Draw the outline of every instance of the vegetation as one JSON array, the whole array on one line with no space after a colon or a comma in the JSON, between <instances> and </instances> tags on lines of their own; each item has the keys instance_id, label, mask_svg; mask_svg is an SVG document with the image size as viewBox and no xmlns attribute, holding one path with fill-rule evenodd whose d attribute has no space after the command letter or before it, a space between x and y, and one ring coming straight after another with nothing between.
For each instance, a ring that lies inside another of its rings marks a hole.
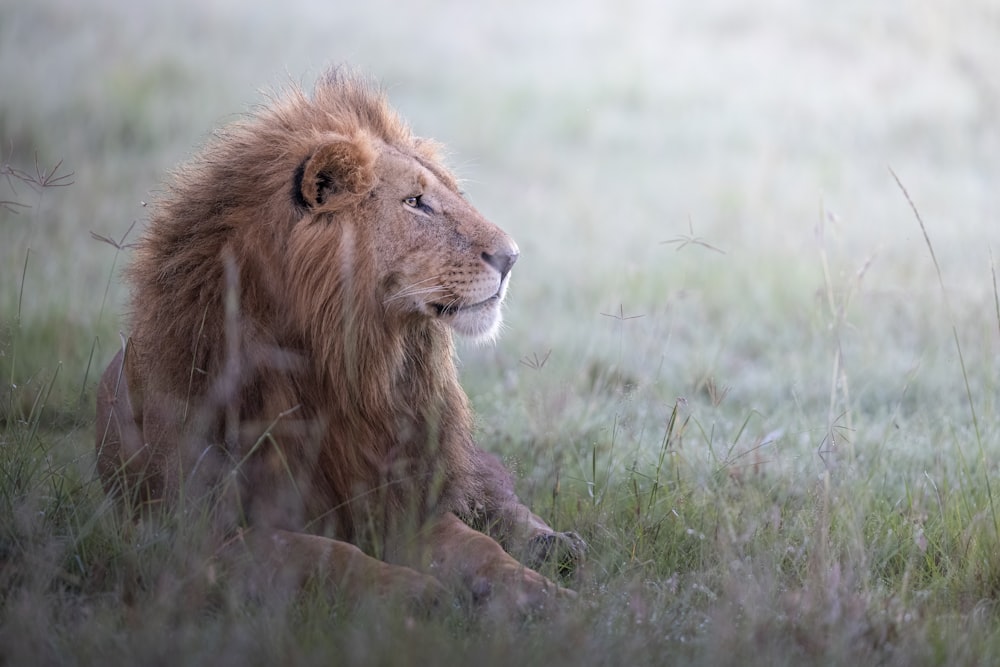
<instances>
[{"instance_id":1,"label":"vegetation","mask_svg":"<svg viewBox=\"0 0 1000 667\"><path fill-rule=\"evenodd\" d=\"M877 7L858 0L817 9L769 0L748 9L721 3L508 2L503 13L474 4L369 2L335 9L314 0L290 0L277 10L219 0L152 5L119 0L0 2L0 494L0 665L120 663L291 664L994 664L1000 661L1000 317L999 124L1000 15L990 0ZM288 601L249 596L215 566L213 539L195 517L174 515L155 525L123 522L106 499L93 471L93 393L96 377L118 346L125 291L118 275L167 170L265 85L313 78L326 64L344 60L374 73L419 133L445 141L473 202L522 244L503 336L494 348L460 347L464 383L478 411L481 442L516 470L520 494L556 528L578 530L590 544L589 563L571 582L582 601L516 625L454 610L423 619L380 599L355 608L313 590Z\"/></svg>"}]
</instances>

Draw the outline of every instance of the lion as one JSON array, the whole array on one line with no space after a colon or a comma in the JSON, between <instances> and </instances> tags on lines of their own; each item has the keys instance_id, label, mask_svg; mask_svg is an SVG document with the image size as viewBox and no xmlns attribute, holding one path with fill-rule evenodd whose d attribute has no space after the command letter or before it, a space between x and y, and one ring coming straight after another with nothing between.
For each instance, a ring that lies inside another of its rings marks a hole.
<instances>
[{"instance_id":1,"label":"lion","mask_svg":"<svg viewBox=\"0 0 1000 667\"><path fill-rule=\"evenodd\" d=\"M125 275L131 287L129 334L99 382L96 431L97 469L107 491L136 511L187 503L206 508L225 535L237 535L266 577L302 583L320 578L330 590L353 596L395 592L426 605L460 595L529 613L559 598L576 595L535 571L547 557L572 565L581 559L586 545L574 532L557 532L518 500L508 471L473 441L473 416L455 370L453 333L476 339L493 339L501 323L501 307L520 249L508 235L486 219L465 199L435 142L414 136L378 87L363 76L337 68L320 77L311 96L296 86L216 133L197 156L177 169L167 190L156 203Z\"/></svg>"}]
</instances>

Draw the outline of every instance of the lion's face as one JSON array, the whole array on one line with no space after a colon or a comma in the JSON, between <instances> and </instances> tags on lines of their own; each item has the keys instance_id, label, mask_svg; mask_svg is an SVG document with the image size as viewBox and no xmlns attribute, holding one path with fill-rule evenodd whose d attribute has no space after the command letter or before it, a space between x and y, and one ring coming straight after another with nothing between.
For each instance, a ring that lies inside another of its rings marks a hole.
<instances>
[{"instance_id":1,"label":"lion's face","mask_svg":"<svg viewBox=\"0 0 1000 667\"><path fill-rule=\"evenodd\" d=\"M491 336L497 329L501 320L500 306L506 292L511 269L518 256L518 248L512 239L485 218L461 196L451 176L431 162L387 148L379 154L375 167L380 179L373 192L379 211L375 241L385 293L383 302L388 308L406 310L446 322L459 334L472 337Z\"/></svg>"},{"instance_id":2,"label":"lion's face","mask_svg":"<svg viewBox=\"0 0 1000 667\"><path fill-rule=\"evenodd\" d=\"M335 221L355 218L355 225L333 223L327 231L340 235L338 247L342 258L370 251L377 279L375 296L389 318L421 317L441 321L463 336L487 339L495 334L501 322L501 304L505 296L512 267L519 254L517 245L507 234L484 218L460 193L452 176L435 161L430 146L418 142L411 152L362 135L348 139L335 138L333 142L348 142L348 146L319 149L302 169L301 199L320 211L330 210ZM351 267L357 266L358 256L347 258Z\"/></svg>"}]
</instances>

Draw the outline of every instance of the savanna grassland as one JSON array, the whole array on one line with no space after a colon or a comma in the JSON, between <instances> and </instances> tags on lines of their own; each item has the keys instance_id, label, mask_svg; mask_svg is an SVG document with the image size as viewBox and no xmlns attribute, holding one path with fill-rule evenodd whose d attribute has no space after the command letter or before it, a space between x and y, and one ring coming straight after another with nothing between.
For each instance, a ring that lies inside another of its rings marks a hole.
<instances>
[{"instance_id":1,"label":"savanna grassland","mask_svg":"<svg viewBox=\"0 0 1000 667\"><path fill-rule=\"evenodd\" d=\"M491 5L440 1L348 3L290 0L282 3L0 0L0 422L0 664L475 664L479 665L800 664L1000 664L1000 303L997 296L1000 234L1000 7L993 0L809 3L522 1ZM442 140L472 202L519 241L521 250L501 339L492 347L459 346L464 383L478 412L480 441L516 471L519 492L555 527L578 530L591 546L588 564L572 581L582 600L547 617L508 625L454 611L417 619L386 600L350 606L314 593L268 605L237 594L213 570L209 538L196 519L176 515L156 525L123 524L95 481L92 447L95 379L118 347L126 292L119 275L167 172L218 127L290 80L308 85L328 64L348 62L376 76L419 134Z\"/></svg>"}]
</instances>

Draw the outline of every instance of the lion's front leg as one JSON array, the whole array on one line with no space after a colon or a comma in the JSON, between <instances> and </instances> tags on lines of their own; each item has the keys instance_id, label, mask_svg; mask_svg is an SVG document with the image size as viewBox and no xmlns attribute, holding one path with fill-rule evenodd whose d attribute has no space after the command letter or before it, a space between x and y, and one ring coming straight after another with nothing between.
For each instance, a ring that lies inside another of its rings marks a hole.
<instances>
[{"instance_id":1,"label":"lion's front leg","mask_svg":"<svg viewBox=\"0 0 1000 667\"><path fill-rule=\"evenodd\" d=\"M315 581L332 593L353 601L359 601L371 595L402 598L420 610L428 610L445 605L451 598L451 593L435 578L405 566L390 564L372 557L350 543L315 535L281 530L250 530L243 540L254 562L256 582L278 591L296 591L310 581Z\"/></svg>"},{"instance_id":2,"label":"lion's front leg","mask_svg":"<svg viewBox=\"0 0 1000 667\"><path fill-rule=\"evenodd\" d=\"M575 572L584 560L587 548L586 542L575 532L557 532L521 502L515 493L511 476L499 458L477 448L477 473L482 492L482 505L476 508L476 515L470 518L470 522L498 540L508 551L519 558L532 569L537 569L548 563L554 564L561 573Z\"/></svg>"},{"instance_id":3,"label":"lion's front leg","mask_svg":"<svg viewBox=\"0 0 1000 667\"><path fill-rule=\"evenodd\" d=\"M424 566L438 579L468 591L476 603L526 615L552 606L558 598L575 598L577 593L559 586L532 569L526 567L506 552L497 541L469 526L452 513L446 513L432 521L426 530L424 543L429 557Z\"/></svg>"}]
</instances>

